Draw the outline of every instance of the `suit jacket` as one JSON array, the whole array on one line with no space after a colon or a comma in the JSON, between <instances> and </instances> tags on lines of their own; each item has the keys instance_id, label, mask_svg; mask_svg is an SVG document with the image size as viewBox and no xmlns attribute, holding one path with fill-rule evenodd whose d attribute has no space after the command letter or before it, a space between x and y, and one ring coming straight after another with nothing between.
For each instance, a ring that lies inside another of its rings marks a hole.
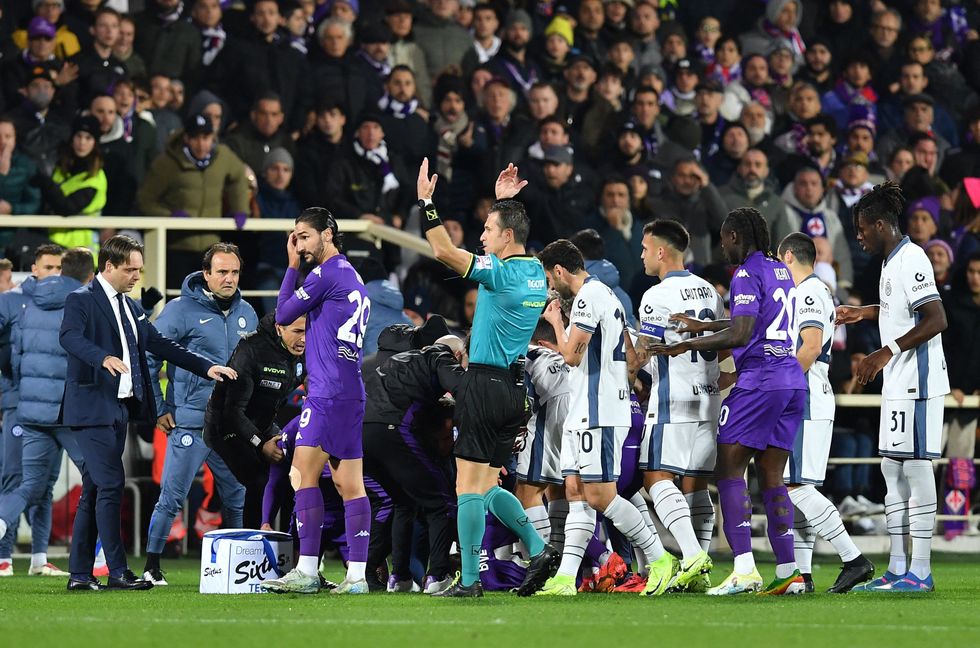
<instances>
[{"instance_id":1,"label":"suit jacket","mask_svg":"<svg viewBox=\"0 0 980 648\"><path fill-rule=\"evenodd\" d=\"M109 299L96 279L67 296L59 340L68 355L65 391L61 403L61 423L76 427L90 427L111 425L117 419L119 376L113 376L101 366L107 355L122 358L123 352L118 325ZM213 362L190 351L160 334L149 321L138 303L127 296L125 300L136 322L139 352L137 359L142 371L144 392L136 407L131 408L132 419L153 423L157 417L150 372L147 362L147 353L153 354L205 378Z\"/></svg>"}]
</instances>

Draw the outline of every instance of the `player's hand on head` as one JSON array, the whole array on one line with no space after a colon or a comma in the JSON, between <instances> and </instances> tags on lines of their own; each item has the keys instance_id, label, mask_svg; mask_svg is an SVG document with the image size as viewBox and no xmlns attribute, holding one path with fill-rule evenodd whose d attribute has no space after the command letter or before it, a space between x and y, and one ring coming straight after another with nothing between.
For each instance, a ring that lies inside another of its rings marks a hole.
<instances>
[{"instance_id":1,"label":"player's hand on head","mask_svg":"<svg viewBox=\"0 0 980 648\"><path fill-rule=\"evenodd\" d=\"M297 250L297 238L295 232L291 232L287 239L287 259L289 267L298 268L300 264L300 256Z\"/></svg>"},{"instance_id":2,"label":"player's hand on head","mask_svg":"<svg viewBox=\"0 0 980 648\"><path fill-rule=\"evenodd\" d=\"M107 356L103 361L102 366L113 376L129 373L129 368L122 360L114 356Z\"/></svg>"},{"instance_id":3,"label":"player's hand on head","mask_svg":"<svg viewBox=\"0 0 980 648\"><path fill-rule=\"evenodd\" d=\"M563 320L560 301L558 300L553 300L548 304L543 313L544 318L550 323L554 325L556 324L563 325Z\"/></svg>"},{"instance_id":4,"label":"player's hand on head","mask_svg":"<svg viewBox=\"0 0 980 648\"><path fill-rule=\"evenodd\" d=\"M212 365L207 372L208 377L218 382L222 382L226 378L232 380L236 380L238 376L237 372L229 367L218 365Z\"/></svg>"},{"instance_id":5,"label":"player's hand on head","mask_svg":"<svg viewBox=\"0 0 980 648\"><path fill-rule=\"evenodd\" d=\"M427 157L423 159L420 167L417 182L417 192L419 200L428 200L432 198L438 178L438 174L433 174L430 179L429 174L429 161Z\"/></svg>"},{"instance_id":6,"label":"player's hand on head","mask_svg":"<svg viewBox=\"0 0 980 648\"><path fill-rule=\"evenodd\" d=\"M684 313L676 313L670 315L668 322L675 322L681 325L677 327L676 332L681 333L686 333L697 334L706 330L705 324L699 320Z\"/></svg>"},{"instance_id":7,"label":"player's hand on head","mask_svg":"<svg viewBox=\"0 0 980 648\"><path fill-rule=\"evenodd\" d=\"M518 169L513 163L509 163L507 168L503 169L498 176L495 186L495 195L497 200L503 200L513 198L528 184L528 180L520 180L518 176Z\"/></svg>"}]
</instances>

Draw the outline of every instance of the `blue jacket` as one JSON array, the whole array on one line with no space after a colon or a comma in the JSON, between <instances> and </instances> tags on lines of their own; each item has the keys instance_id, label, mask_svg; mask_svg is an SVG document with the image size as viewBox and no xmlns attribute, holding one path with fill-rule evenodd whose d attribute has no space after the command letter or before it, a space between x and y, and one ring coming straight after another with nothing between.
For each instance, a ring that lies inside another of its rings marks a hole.
<instances>
[{"instance_id":1,"label":"blue jacket","mask_svg":"<svg viewBox=\"0 0 980 648\"><path fill-rule=\"evenodd\" d=\"M600 282L609 287L621 302L625 310L626 321L631 327L635 327L635 318L633 304L631 299L627 293L620 287L620 272L610 261L603 259L598 260L590 260L585 262L585 269L591 275L595 276Z\"/></svg>"},{"instance_id":2,"label":"blue jacket","mask_svg":"<svg viewBox=\"0 0 980 648\"><path fill-rule=\"evenodd\" d=\"M15 380L22 390L17 411L18 422L44 426L52 426L57 424L62 395L64 391L67 362L67 355L58 340L67 296L83 285L71 277L51 276L25 287L25 294L30 298L20 319L12 334L12 364Z\"/></svg>"},{"instance_id":3,"label":"blue jacket","mask_svg":"<svg viewBox=\"0 0 980 648\"><path fill-rule=\"evenodd\" d=\"M61 421L69 427L97 427L114 425L119 419L119 376L113 376L102 365L107 356L123 357L121 333L109 298L97 279L67 296L60 334L60 344L69 353ZM127 296L124 300L135 321L139 357L131 361L140 363L141 374L147 378L144 390L130 408L131 421L156 423L157 415L147 359L149 352L205 378L214 363L200 355L189 351L160 333L149 321L137 301Z\"/></svg>"},{"instance_id":4,"label":"blue jacket","mask_svg":"<svg viewBox=\"0 0 980 648\"><path fill-rule=\"evenodd\" d=\"M0 294L0 407L4 410L16 409L18 401L18 386L14 378L11 364L12 356L12 344L11 335L29 299L24 290L32 290L36 281L36 277L30 276L19 286L9 291Z\"/></svg>"},{"instance_id":5,"label":"blue jacket","mask_svg":"<svg viewBox=\"0 0 980 648\"><path fill-rule=\"evenodd\" d=\"M240 339L256 330L258 323L257 315L250 304L242 299L239 291L235 296L226 316L205 292L206 284L202 270L188 275L184 280L180 297L167 303L155 322L157 329L165 336L218 364L226 364ZM168 384L166 398L162 394L159 381L155 379L163 362L162 358L151 354L148 362L158 415L173 413L176 425L185 428L201 430L204 424L204 413L214 385L212 381L198 377L188 370L168 365Z\"/></svg>"},{"instance_id":6,"label":"blue jacket","mask_svg":"<svg viewBox=\"0 0 980 648\"><path fill-rule=\"evenodd\" d=\"M377 279L367 283L365 287L371 304L368 322L364 337L363 353L365 357L376 353L378 348L378 338L382 330L393 324L412 324L411 320L403 313L404 301L402 293L387 280Z\"/></svg>"}]
</instances>

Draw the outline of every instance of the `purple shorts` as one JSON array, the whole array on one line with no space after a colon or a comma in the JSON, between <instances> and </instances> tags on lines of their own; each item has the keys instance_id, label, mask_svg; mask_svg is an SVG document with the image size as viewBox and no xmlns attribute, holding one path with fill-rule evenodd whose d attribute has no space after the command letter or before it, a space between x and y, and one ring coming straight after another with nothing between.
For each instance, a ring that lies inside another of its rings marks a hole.
<instances>
[{"instance_id":1,"label":"purple shorts","mask_svg":"<svg viewBox=\"0 0 980 648\"><path fill-rule=\"evenodd\" d=\"M771 446L791 452L795 437L802 421L807 394L806 390L789 389L766 391L734 387L722 405L719 417L718 444L736 444L762 451Z\"/></svg>"},{"instance_id":2,"label":"purple shorts","mask_svg":"<svg viewBox=\"0 0 980 648\"><path fill-rule=\"evenodd\" d=\"M335 459L359 459L363 457L362 426L366 403L362 400L344 400L308 397L301 412L298 431L295 442L297 446L318 447Z\"/></svg>"}]
</instances>

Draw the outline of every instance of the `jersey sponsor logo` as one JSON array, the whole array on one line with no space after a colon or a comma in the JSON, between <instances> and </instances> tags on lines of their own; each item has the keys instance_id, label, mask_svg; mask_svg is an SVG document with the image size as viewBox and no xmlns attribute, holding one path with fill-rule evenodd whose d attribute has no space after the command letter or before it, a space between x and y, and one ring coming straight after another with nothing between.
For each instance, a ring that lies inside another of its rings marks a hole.
<instances>
[{"instance_id":1,"label":"jersey sponsor logo","mask_svg":"<svg viewBox=\"0 0 980 648\"><path fill-rule=\"evenodd\" d=\"M322 276L321 271L322 273L321 268L320 266L315 266L312 271L316 276L320 277Z\"/></svg>"},{"instance_id":2,"label":"jersey sponsor logo","mask_svg":"<svg viewBox=\"0 0 980 648\"><path fill-rule=\"evenodd\" d=\"M586 303L584 299L579 299L576 304L577 308L582 309L586 308Z\"/></svg>"},{"instance_id":3,"label":"jersey sponsor logo","mask_svg":"<svg viewBox=\"0 0 980 648\"><path fill-rule=\"evenodd\" d=\"M475 259L474 264L477 269L484 270L488 270L492 269L493 265L492 258L489 256L476 256Z\"/></svg>"},{"instance_id":4,"label":"jersey sponsor logo","mask_svg":"<svg viewBox=\"0 0 980 648\"><path fill-rule=\"evenodd\" d=\"M746 269L742 268L735 274L736 278L747 278L750 276Z\"/></svg>"},{"instance_id":5,"label":"jersey sponsor logo","mask_svg":"<svg viewBox=\"0 0 980 648\"><path fill-rule=\"evenodd\" d=\"M919 284L912 287L912 292L916 292L929 289L935 286L935 284L932 280L924 283ZM919 276L923 276L920 274L916 274L917 280Z\"/></svg>"},{"instance_id":6,"label":"jersey sponsor logo","mask_svg":"<svg viewBox=\"0 0 980 648\"><path fill-rule=\"evenodd\" d=\"M532 290L539 290L545 288L545 279L538 279L532 280L528 279L527 282L527 287Z\"/></svg>"},{"instance_id":7,"label":"jersey sponsor logo","mask_svg":"<svg viewBox=\"0 0 980 648\"><path fill-rule=\"evenodd\" d=\"M925 276L924 273L915 273L914 278L915 276L915 280L919 282L923 282L925 280Z\"/></svg>"},{"instance_id":8,"label":"jersey sponsor logo","mask_svg":"<svg viewBox=\"0 0 980 648\"><path fill-rule=\"evenodd\" d=\"M719 388L715 385L704 383L692 384L692 392L695 396L720 394Z\"/></svg>"},{"instance_id":9,"label":"jersey sponsor logo","mask_svg":"<svg viewBox=\"0 0 980 648\"><path fill-rule=\"evenodd\" d=\"M756 300L756 296L752 294L738 294L734 296L732 301L733 305L739 306L740 305L746 305L750 304Z\"/></svg>"},{"instance_id":10,"label":"jersey sponsor logo","mask_svg":"<svg viewBox=\"0 0 980 648\"><path fill-rule=\"evenodd\" d=\"M283 383L276 381L266 379L260 380L260 386L263 387L278 390L282 388Z\"/></svg>"},{"instance_id":11,"label":"jersey sponsor logo","mask_svg":"<svg viewBox=\"0 0 980 648\"><path fill-rule=\"evenodd\" d=\"M302 286L295 291L295 295L302 300L310 300L310 296Z\"/></svg>"},{"instance_id":12,"label":"jersey sponsor logo","mask_svg":"<svg viewBox=\"0 0 980 648\"><path fill-rule=\"evenodd\" d=\"M545 307L546 303L545 301L538 301L526 300L522 302L522 307L535 308L541 308Z\"/></svg>"},{"instance_id":13,"label":"jersey sponsor logo","mask_svg":"<svg viewBox=\"0 0 980 648\"><path fill-rule=\"evenodd\" d=\"M652 306L648 304L643 307L643 312L646 314L652 314L654 310Z\"/></svg>"},{"instance_id":14,"label":"jersey sponsor logo","mask_svg":"<svg viewBox=\"0 0 980 648\"><path fill-rule=\"evenodd\" d=\"M203 325L213 320L214 319L212 316L211 318L199 319L199 324Z\"/></svg>"},{"instance_id":15,"label":"jersey sponsor logo","mask_svg":"<svg viewBox=\"0 0 980 648\"><path fill-rule=\"evenodd\" d=\"M812 296L806 296L804 300L807 305L812 307L815 303L815 301Z\"/></svg>"},{"instance_id":16,"label":"jersey sponsor logo","mask_svg":"<svg viewBox=\"0 0 980 648\"><path fill-rule=\"evenodd\" d=\"M263 366L261 371L268 373L280 375L286 375L287 372L284 368Z\"/></svg>"}]
</instances>

